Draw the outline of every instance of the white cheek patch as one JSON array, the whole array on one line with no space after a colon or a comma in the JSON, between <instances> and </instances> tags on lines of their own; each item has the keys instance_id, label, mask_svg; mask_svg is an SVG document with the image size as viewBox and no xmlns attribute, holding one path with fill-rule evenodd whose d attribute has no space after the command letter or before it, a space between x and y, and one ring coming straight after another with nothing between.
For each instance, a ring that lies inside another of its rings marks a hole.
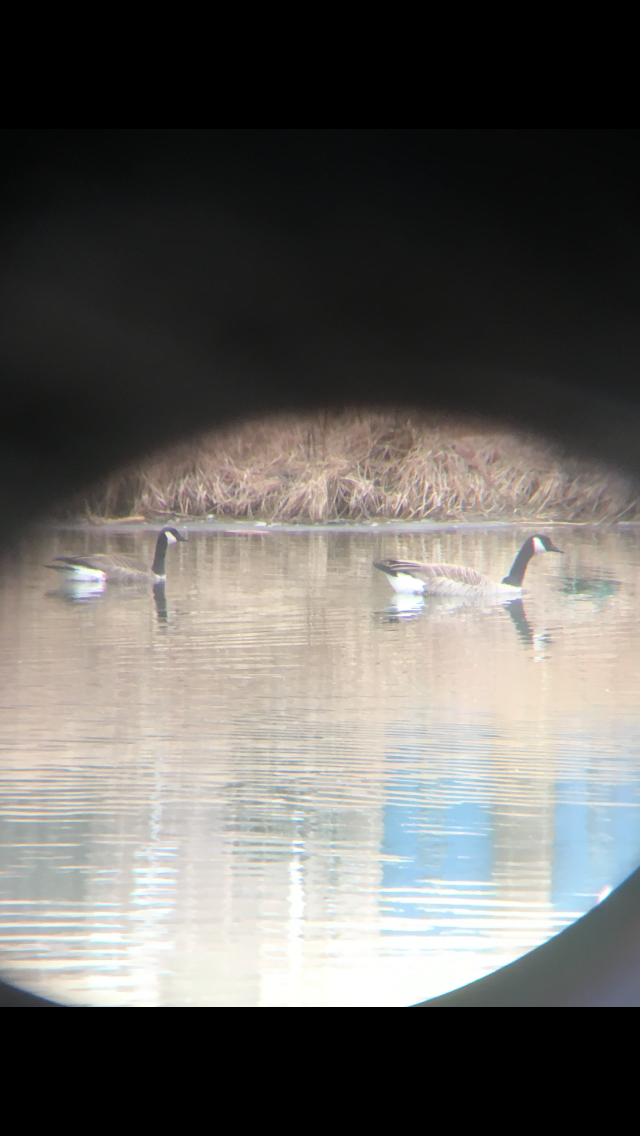
<instances>
[{"instance_id":1,"label":"white cheek patch","mask_svg":"<svg viewBox=\"0 0 640 1136\"><path fill-rule=\"evenodd\" d=\"M534 554L543 553L547 551L542 541L537 537L533 537L533 548Z\"/></svg>"},{"instance_id":2,"label":"white cheek patch","mask_svg":"<svg viewBox=\"0 0 640 1136\"><path fill-rule=\"evenodd\" d=\"M169 532L165 533L168 545L172 544L177 543L177 538L172 534Z\"/></svg>"}]
</instances>

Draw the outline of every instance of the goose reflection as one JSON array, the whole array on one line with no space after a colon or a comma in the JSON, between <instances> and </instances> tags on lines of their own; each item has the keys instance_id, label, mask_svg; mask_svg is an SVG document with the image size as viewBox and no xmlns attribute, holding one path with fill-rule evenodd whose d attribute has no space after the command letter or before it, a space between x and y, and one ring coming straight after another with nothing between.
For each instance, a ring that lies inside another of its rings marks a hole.
<instances>
[{"instance_id":1,"label":"goose reflection","mask_svg":"<svg viewBox=\"0 0 640 1136\"><path fill-rule=\"evenodd\" d=\"M97 598L104 593L106 585L105 581L96 580L76 581L66 579L60 587L46 594L50 597L59 598L69 603L80 604Z\"/></svg>"},{"instance_id":2,"label":"goose reflection","mask_svg":"<svg viewBox=\"0 0 640 1136\"><path fill-rule=\"evenodd\" d=\"M415 618L418 614L424 610L425 602L422 596L418 595L402 594L398 593L390 600L383 613L386 619L392 621Z\"/></svg>"},{"instance_id":3,"label":"goose reflection","mask_svg":"<svg viewBox=\"0 0 640 1136\"><path fill-rule=\"evenodd\" d=\"M533 648L533 662L540 662L548 658L545 648L554 641L548 630L536 632L526 614L522 600L515 600L507 606L508 613L517 630L520 640L528 647Z\"/></svg>"},{"instance_id":4,"label":"goose reflection","mask_svg":"<svg viewBox=\"0 0 640 1136\"><path fill-rule=\"evenodd\" d=\"M520 641L528 648L533 648L535 661L541 661L547 657L544 653L544 647L552 641L547 631L536 632L527 616L522 598L508 601L497 598L488 602L485 596L483 602L463 597L445 599L432 597L424 598L418 595L410 595L397 593L382 612L384 619L391 622L418 618L437 619L453 615L459 611L473 608L485 611L499 609L507 612L516 629Z\"/></svg>"},{"instance_id":5,"label":"goose reflection","mask_svg":"<svg viewBox=\"0 0 640 1136\"><path fill-rule=\"evenodd\" d=\"M436 597L402 593L396 593L382 612L385 619L390 621L405 620L421 616L425 618L440 618L460 611L483 610L513 606L514 601L499 597L476 597L472 596ZM523 615L522 601L515 601L521 607Z\"/></svg>"},{"instance_id":6,"label":"goose reflection","mask_svg":"<svg viewBox=\"0 0 640 1136\"><path fill-rule=\"evenodd\" d=\"M533 646L535 638L533 628L526 615L522 599L517 599L506 605L508 613L516 628L518 635L522 642L529 646Z\"/></svg>"},{"instance_id":7,"label":"goose reflection","mask_svg":"<svg viewBox=\"0 0 640 1136\"><path fill-rule=\"evenodd\" d=\"M153 593L157 616L159 623L168 623L168 609L164 581L153 586Z\"/></svg>"},{"instance_id":8,"label":"goose reflection","mask_svg":"<svg viewBox=\"0 0 640 1136\"><path fill-rule=\"evenodd\" d=\"M106 581L94 580L79 581L75 580L65 580L59 588L45 594L50 598L60 599L68 603L81 605L98 599L104 595L107 586ZM168 608L164 580L152 587L153 596L158 622L163 624L168 622Z\"/></svg>"}]
</instances>

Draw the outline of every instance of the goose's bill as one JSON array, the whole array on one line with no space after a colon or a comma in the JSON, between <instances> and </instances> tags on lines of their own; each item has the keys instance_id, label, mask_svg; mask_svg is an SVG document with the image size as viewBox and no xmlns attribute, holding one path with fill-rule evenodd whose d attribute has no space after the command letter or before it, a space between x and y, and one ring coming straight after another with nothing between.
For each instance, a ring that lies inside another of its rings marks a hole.
<instances>
[{"instance_id":1,"label":"goose's bill","mask_svg":"<svg viewBox=\"0 0 640 1136\"><path fill-rule=\"evenodd\" d=\"M550 541L549 542L549 546L547 551L562 554L564 554L564 550L561 550Z\"/></svg>"}]
</instances>

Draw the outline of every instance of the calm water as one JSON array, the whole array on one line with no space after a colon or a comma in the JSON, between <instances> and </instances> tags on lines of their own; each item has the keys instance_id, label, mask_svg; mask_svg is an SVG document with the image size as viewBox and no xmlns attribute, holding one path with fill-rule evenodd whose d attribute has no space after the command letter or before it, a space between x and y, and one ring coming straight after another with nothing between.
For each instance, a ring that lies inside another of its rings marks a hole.
<instances>
[{"instance_id":1,"label":"calm water","mask_svg":"<svg viewBox=\"0 0 640 1136\"><path fill-rule=\"evenodd\" d=\"M41 565L63 552L116 551L153 557L151 533L43 532L5 564L0 584L0 969L11 981L66 1001L109 1004L406 1004L435 995L487 973L545 940L593 906L603 888L617 885L640 861L640 531L555 527L552 537L568 554L533 560L523 604L493 608L433 599L395 607L392 589L370 561L389 555L467 564L501 580L529 529L395 534L381 527L368 533L191 533L189 543L169 549L165 601L143 586L80 596L57 591L59 579Z\"/></svg>"}]
</instances>

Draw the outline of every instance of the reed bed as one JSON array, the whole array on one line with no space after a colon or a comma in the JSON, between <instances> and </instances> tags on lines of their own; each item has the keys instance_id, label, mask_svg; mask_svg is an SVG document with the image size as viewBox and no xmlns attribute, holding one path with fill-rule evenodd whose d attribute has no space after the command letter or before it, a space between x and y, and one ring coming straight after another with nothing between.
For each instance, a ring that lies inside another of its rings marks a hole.
<instances>
[{"instance_id":1,"label":"reed bed","mask_svg":"<svg viewBox=\"0 0 640 1136\"><path fill-rule=\"evenodd\" d=\"M213 432L117 473L73 505L94 518L173 515L317 523L341 520L394 519L402 520L479 518L526 520L597 521L634 518L640 510L636 489L621 474L569 458L541 439L450 419L384 412L346 412L277 417Z\"/></svg>"}]
</instances>

